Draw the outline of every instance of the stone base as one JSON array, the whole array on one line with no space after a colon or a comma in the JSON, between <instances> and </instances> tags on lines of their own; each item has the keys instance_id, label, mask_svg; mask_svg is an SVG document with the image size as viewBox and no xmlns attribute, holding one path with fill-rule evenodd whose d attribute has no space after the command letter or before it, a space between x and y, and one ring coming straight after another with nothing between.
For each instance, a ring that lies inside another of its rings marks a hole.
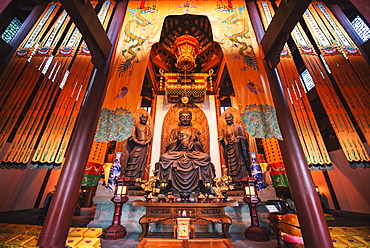
<instances>
[{"instance_id":1,"label":"stone base","mask_svg":"<svg viewBox=\"0 0 370 248\"><path fill-rule=\"evenodd\" d=\"M245 237L249 240L261 242L266 242L270 240L270 236L269 232L265 229L261 227L249 226L245 231Z\"/></svg>"},{"instance_id":2,"label":"stone base","mask_svg":"<svg viewBox=\"0 0 370 248\"><path fill-rule=\"evenodd\" d=\"M99 185L97 191L97 193L93 200L96 207L94 218L95 219L86 226L90 228L106 228L112 224L114 213L114 205L111 200L113 194L103 186ZM233 222L229 229L229 234L238 233L236 234L244 233L246 228L251 225L249 206L242 200L242 197L236 196L229 196L228 200L234 200L239 202L239 206L235 207L225 207L225 214L231 218ZM135 196L129 195L129 201L124 204L122 208L121 225L124 226L129 233L141 233L142 229L139 223L139 219L145 214L146 208L142 206L132 206L134 200L145 200L144 196ZM268 230L270 221L269 222L267 210L265 207L265 202L260 202L257 206L259 221L260 226ZM200 223L194 227L196 232L222 232L221 225L215 225L207 223ZM149 228L151 232L164 232L173 230L173 226L161 225L163 224L151 224Z\"/></svg>"},{"instance_id":3,"label":"stone base","mask_svg":"<svg viewBox=\"0 0 370 248\"><path fill-rule=\"evenodd\" d=\"M92 217L93 210L92 206L91 208L82 208L80 209L80 213L79 218L86 219L88 219Z\"/></svg>"}]
</instances>

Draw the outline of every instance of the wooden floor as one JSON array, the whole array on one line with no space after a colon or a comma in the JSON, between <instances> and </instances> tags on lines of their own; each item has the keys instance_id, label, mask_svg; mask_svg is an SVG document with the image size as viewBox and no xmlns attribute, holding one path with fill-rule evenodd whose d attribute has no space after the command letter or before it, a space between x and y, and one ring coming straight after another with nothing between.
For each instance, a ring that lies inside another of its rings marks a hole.
<instances>
[{"instance_id":1,"label":"wooden floor","mask_svg":"<svg viewBox=\"0 0 370 248\"><path fill-rule=\"evenodd\" d=\"M230 248L234 247L230 242L228 239L190 239L186 240L174 239L149 238L148 238L144 238L139 244L138 247L141 248L146 248L165 247L169 247L174 248L178 247L187 248L198 248L209 247L226 248Z\"/></svg>"}]
</instances>

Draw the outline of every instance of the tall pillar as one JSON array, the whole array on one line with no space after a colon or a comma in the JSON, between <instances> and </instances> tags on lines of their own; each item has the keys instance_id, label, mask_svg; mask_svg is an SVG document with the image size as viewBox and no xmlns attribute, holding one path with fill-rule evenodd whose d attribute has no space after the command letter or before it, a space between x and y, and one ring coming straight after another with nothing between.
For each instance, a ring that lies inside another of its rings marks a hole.
<instances>
[{"instance_id":1,"label":"tall pillar","mask_svg":"<svg viewBox=\"0 0 370 248\"><path fill-rule=\"evenodd\" d=\"M12 1L13 0L11 0L4 0L0 2L0 15L4 10Z\"/></svg>"},{"instance_id":2,"label":"tall pillar","mask_svg":"<svg viewBox=\"0 0 370 248\"><path fill-rule=\"evenodd\" d=\"M369 24L370 22L370 6L368 0L350 0L350 1L356 8L367 21Z\"/></svg>"},{"instance_id":3,"label":"tall pillar","mask_svg":"<svg viewBox=\"0 0 370 248\"><path fill-rule=\"evenodd\" d=\"M83 207L87 208L91 208L93 205L93 198L95 195L97 188L97 186L87 186L86 189L85 202L84 200Z\"/></svg>"},{"instance_id":4,"label":"tall pillar","mask_svg":"<svg viewBox=\"0 0 370 248\"><path fill-rule=\"evenodd\" d=\"M109 57L105 62L101 69L95 71L95 74L92 80L92 84L85 102L81 110L80 116L76 125L73 137L69 146L65 162L48 212L39 238L38 245L43 248L48 247L62 247L64 248L77 200L84 173L97 124L99 118L100 112L107 86L106 79L110 68L109 66L119 32L122 26L126 11L128 1L126 0L117 4L114 16L108 32L108 36L113 45Z\"/></svg>"},{"instance_id":5,"label":"tall pillar","mask_svg":"<svg viewBox=\"0 0 370 248\"><path fill-rule=\"evenodd\" d=\"M295 204L300 225L304 241L306 247L312 248L316 247L325 248L332 248L333 246L319 198L315 190L313 182L301 145L283 90L275 70L269 67L267 61L264 60L264 65L267 75L275 105L279 124L284 140L279 142L286 170ZM254 1L247 2L248 11L259 43L261 42L264 30Z\"/></svg>"}]
</instances>

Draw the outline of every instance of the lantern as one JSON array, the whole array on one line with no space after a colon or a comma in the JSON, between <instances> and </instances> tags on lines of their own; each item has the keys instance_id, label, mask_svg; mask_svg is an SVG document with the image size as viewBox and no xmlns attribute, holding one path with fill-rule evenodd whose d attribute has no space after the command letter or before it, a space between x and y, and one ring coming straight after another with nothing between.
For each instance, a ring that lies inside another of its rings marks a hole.
<instances>
[{"instance_id":1,"label":"lantern","mask_svg":"<svg viewBox=\"0 0 370 248\"><path fill-rule=\"evenodd\" d=\"M245 235L247 239L255 241L267 241L270 239L268 231L261 227L258 220L257 205L260 201L257 194L256 186L256 182L254 178L252 177L245 177L241 180L242 182L244 192L244 196L243 201L247 203L249 207L250 211L251 222L251 226L246 229L245 231Z\"/></svg>"},{"instance_id":2,"label":"lantern","mask_svg":"<svg viewBox=\"0 0 370 248\"><path fill-rule=\"evenodd\" d=\"M173 51L177 59L176 66L180 71L189 71L189 72L193 71L196 66L196 64L195 59L200 52L200 47L197 38L187 34L177 37L174 43L173 47Z\"/></svg>"},{"instance_id":3,"label":"lantern","mask_svg":"<svg viewBox=\"0 0 370 248\"><path fill-rule=\"evenodd\" d=\"M253 177L248 177L244 182L243 180L244 198L243 200L247 203L253 203L257 204L260 201L258 197L256 192L256 188L255 181Z\"/></svg>"},{"instance_id":4,"label":"lantern","mask_svg":"<svg viewBox=\"0 0 370 248\"><path fill-rule=\"evenodd\" d=\"M104 230L102 238L108 240L114 240L124 238L126 235L126 228L120 224L121 217L122 213L122 207L124 203L128 201L128 187L130 180L128 177L123 176L116 179L115 180L115 188L114 195L112 199L113 204L114 203L115 207L113 220L111 225Z\"/></svg>"}]
</instances>

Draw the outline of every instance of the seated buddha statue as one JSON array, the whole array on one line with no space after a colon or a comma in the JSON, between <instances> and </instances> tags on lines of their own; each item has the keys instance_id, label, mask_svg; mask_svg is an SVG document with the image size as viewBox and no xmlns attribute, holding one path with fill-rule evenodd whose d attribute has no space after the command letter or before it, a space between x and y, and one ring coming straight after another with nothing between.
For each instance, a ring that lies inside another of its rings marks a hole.
<instances>
[{"instance_id":1,"label":"seated buddha statue","mask_svg":"<svg viewBox=\"0 0 370 248\"><path fill-rule=\"evenodd\" d=\"M160 182L170 182L174 188L180 192L189 192L197 188L200 181L204 183L211 182L215 176L215 172L213 164L210 161L210 156L204 152L202 143L200 138L201 134L197 128L193 127L191 123L192 117L192 111L185 109L179 112L179 126L171 130L170 136L166 146L165 152L160 156L160 160L155 165L155 175L159 177Z\"/></svg>"}]
</instances>

